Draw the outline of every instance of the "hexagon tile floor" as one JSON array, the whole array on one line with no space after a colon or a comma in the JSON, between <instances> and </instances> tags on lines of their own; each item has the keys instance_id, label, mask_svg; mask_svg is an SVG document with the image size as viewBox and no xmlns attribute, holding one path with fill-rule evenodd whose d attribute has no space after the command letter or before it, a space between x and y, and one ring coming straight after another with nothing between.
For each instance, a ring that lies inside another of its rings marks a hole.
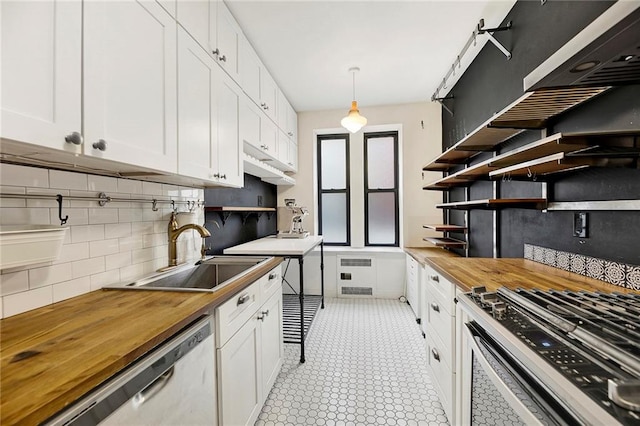
<instances>
[{"instance_id":1,"label":"hexagon tile floor","mask_svg":"<svg viewBox=\"0 0 640 426\"><path fill-rule=\"evenodd\" d=\"M368 299L328 299L324 310L319 311L308 335L306 345L306 363L299 364L299 345L285 344L285 357L282 370L259 415L256 426L296 425L447 425L448 421L428 376L423 337L409 306L396 300Z\"/></svg>"}]
</instances>

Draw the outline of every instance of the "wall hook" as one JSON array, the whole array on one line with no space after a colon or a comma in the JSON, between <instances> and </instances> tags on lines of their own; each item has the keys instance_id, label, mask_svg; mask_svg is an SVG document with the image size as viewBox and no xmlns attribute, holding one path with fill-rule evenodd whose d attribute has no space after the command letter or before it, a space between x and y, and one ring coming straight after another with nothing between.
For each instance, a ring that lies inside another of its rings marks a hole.
<instances>
[{"instance_id":1,"label":"wall hook","mask_svg":"<svg viewBox=\"0 0 640 426\"><path fill-rule=\"evenodd\" d=\"M65 225L68 219L68 214L64 217L62 217L62 207L63 197L61 194L57 194L56 199L58 203L58 213L59 219L61 223L61 226Z\"/></svg>"},{"instance_id":2,"label":"wall hook","mask_svg":"<svg viewBox=\"0 0 640 426\"><path fill-rule=\"evenodd\" d=\"M173 211L173 212L177 212L175 201L175 200L172 199L171 202L171 207Z\"/></svg>"},{"instance_id":3,"label":"wall hook","mask_svg":"<svg viewBox=\"0 0 640 426\"><path fill-rule=\"evenodd\" d=\"M152 211L158 211L157 202L156 198L155 200L154 198L152 201Z\"/></svg>"}]
</instances>

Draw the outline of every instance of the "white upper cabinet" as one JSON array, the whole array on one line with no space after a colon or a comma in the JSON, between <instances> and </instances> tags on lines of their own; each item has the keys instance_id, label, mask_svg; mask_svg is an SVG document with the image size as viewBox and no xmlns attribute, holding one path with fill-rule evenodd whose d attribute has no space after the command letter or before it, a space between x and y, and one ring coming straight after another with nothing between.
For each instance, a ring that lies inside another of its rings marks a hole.
<instances>
[{"instance_id":1,"label":"white upper cabinet","mask_svg":"<svg viewBox=\"0 0 640 426\"><path fill-rule=\"evenodd\" d=\"M219 71L219 80L216 94L218 115L217 120L217 142L218 168L218 176L214 176L220 184L227 186L242 187L244 183L242 151L240 141L240 109L242 96L243 96L241 88L223 72Z\"/></svg>"},{"instance_id":2,"label":"white upper cabinet","mask_svg":"<svg viewBox=\"0 0 640 426\"><path fill-rule=\"evenodd\" d=\"M277 121L277 109L278 87L265 67L263 66L260 73L260 106L273 121Z\"/></svg>"},{"instance_id":3,"label":"white upper cabinet","mask_svg":"<svg viewBox=\"0 0 640 426\"><path fill-rule=\"evenodd\" d=\"M298 170L298 145L292 140L290 140L289 149L289 153L288 164L290 168L290 171L295 172L299 171Z\"/></svg>"},{"instance_id":4,"label":"white upper cabinet","mask_svg":"<svg viewBox=\"0 0 640 426\"><path fill-rule=\"evenodd\" d=\"M217 117L216 104L216 93L218 80L216 72L220 72L214 59L205 52L181 27L178 32L178 174L208 181L214 181L213 175L217 172L218 161L216 149L217 125L215 121Z\"/></svg>"},{"instance_id":5,"label":"white upper cabinet","mask_svg":"<svg viewBox=\"0 0 640 426\"><path fill-rule=\"evenodd\" d=\"M213 51L219 63L222 67L236 82L240 82L240 64L239 56L241 40L243 36L241 29L224 2L220 1L217 4L217 40L216 47Z\"/></svg>"},{"instance_id":6,"label":"white upper cabinet","mask_svg":"<svg viewBox=\"0 0 640 426\"><path fill-rule=\"evenodd\" d=\"M217 0L192 0L186 1L182 0L177 3L177 20L182 27L196 40L209 55L213 55L216 48L217 30Z\"/></svg>"},{"instance_id":7,"label":"white upper cabinet","mask_svg":"<svg viewBox=\"0 0 640 426\"><path fill-rule=\"evenodd\" d=\"M1 107L2 111L0 137L76 153L81 153L81 130L81 39L82 6L81 2L59 1L35 2L2 0L0 4L1 23L0 27L2 42L0 59L2 64L1 81ZM65 138L75 132L74 136L65 143Z\"/></svg>"},{"instance_id":8,"label":"white upper cabinet","mask_svg":"<svg viewBox=\"0 0 640 426\"><path fill-rule=\"evenodd\" d=\"M260 73L262 66L261 62L248 40L243 36L241 41L240 52L240 83L244 91L256 104L260 104Z\"/></svg>"},{"instance_id":9,"label":"white upper cabinet","mask_svg":"<svg viewBox=\"0 0 640 426\"><path fill-rule=\"evenodd\" d=\"M176 22L156 1L126 1L112 2L84 2L84 116L85 154L171 173L177 173L177 133Z\"/></svg>"},{"instance_id":10,"label":"white upper cabinet","mask_svg":"<svg viewBox=\"0 0 640 426\"><path fill-rule=\"evenodd\" d=\"M177 8L178 0L155 0L175 19L177 16ZM180 2L181 3L185 3L181 0Z\"/></svg>"}]
</instances>

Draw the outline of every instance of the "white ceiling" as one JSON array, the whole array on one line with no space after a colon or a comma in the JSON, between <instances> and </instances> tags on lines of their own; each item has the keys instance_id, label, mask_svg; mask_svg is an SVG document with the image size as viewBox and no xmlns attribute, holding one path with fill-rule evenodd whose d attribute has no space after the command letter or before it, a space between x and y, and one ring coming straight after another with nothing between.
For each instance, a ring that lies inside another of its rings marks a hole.
<instances>
[{"instance_id":1,"label":"white ceiling","mask_svg":"<svg viewBox=\"0 0 640 426\"><path fill-rule=\"evenodd\" d=\"M348 69L356 65L362 69L356 76L356 97L360 107L428 101L449 69L481 18L485 19L486 27L498 26L516 0L438 1L339 1L291 0L287 1L255 0L224 0L249 40L281 89L297 111L322 110L340 108L348 110L352 96L352 77ZM477 36L478 44L465 55L459 75L486 41L487 36Z\"/></svg>"}]
</instances>

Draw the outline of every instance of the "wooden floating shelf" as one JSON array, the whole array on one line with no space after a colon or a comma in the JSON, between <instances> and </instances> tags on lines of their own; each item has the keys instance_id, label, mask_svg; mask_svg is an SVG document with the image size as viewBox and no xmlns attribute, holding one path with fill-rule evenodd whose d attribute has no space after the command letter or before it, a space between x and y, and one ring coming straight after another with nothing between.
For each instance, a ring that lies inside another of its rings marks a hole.
<instances>
[{"instance_id":1,"label":"wooden floating shelf","mask_svg":"<svg viewBox=\"0 0 640 426\"><path fill-rule=\"evenodd\" d=\"M508 208L515 208L534 209L541 210L546 208L547 202L546 198L514 198L512 199L483 199L468 201L437 204L436 208L467 210L477 209L494 210Z\"/></svg>"},{"instance_id":2,"label":"wooden floating shelf","mask_svg":"<svg viewBox=\"0 0 640 426\"><path fill-rule=\"evenodd\" d=\"M233 206L207 206L204 211L211 212L209 211L216 212L275 212L277 208L271 207L245 207L239 206L241 207Z\"/></svg>"},{"instance_id":3,"label":"wooden floating shelf","mask_svg":"<svg viewBox=\"0 0 640 426\"><path fill-rule=\"evenodd\" d=\"M538 129L545 128L549 119L574 107L608 90L611 87L573 87L575 88L545 89L526 93L501 111L479 126L475 130L423 167L427 171L445 171L458 164L463 164L480 151L494 151L496 146L526 129Z\"/></svg>"},{"instance_id":4,"label":"wooden floating shelf","mask_svg":"<svg viewBox=\"0 0 640 426\"><path fill-rule=\"evenodd\" d=\"M442 224L429 224L427 225L423 225L423 228L430 229L440 232L448 232L467 233L467 227L458 225Z\"/></svg>"},{"instance_id":5,"label":"wooden floating shelf","mask_svg":"<svg viewBox=\"0 0 640 426\"><path fill-rule=\"evenodd\" d=\"M441 237L426 237L422 239L433 244L437 247L466 247L467 243L463 241L451 238Z\"/></svg>"}]
</instances>

